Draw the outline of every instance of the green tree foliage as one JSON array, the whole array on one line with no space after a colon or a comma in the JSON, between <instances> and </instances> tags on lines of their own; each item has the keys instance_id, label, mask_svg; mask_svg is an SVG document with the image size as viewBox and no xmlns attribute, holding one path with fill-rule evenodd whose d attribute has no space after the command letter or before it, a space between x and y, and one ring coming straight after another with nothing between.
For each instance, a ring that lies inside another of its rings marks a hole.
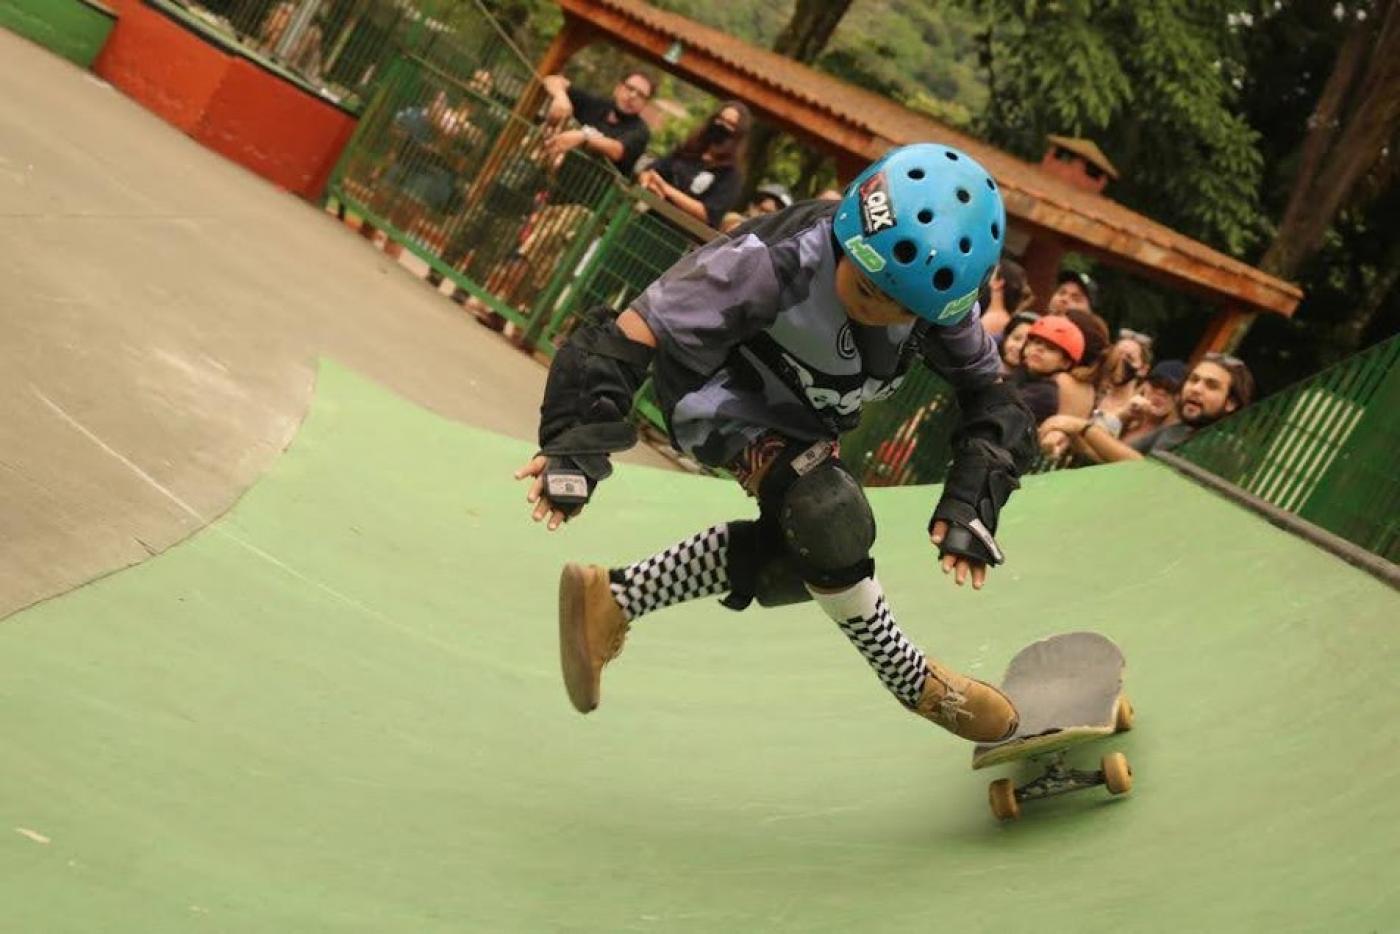
<instances>
[{"instance_id":1,"label":"green tree foliage","mask_svg":"<svg viewBox=\"0 0 1400 934\"><path fill-rule=\"evenodd\" d=\"M790 24L799 6L795 0L767 3L756 0L735 0L719 5L707 0L653 0L654 5L686 16L760 46L773 47L830 74L962 127L970 122L971 114L982 107L987 95L976 66L974 18L959 8L917 0L854 0L827 43L798 50L781 47L783 28ZM751 185L769 178L789 185L800 198L837 183L833 166L821 154L784 135L766 150L768 157L751 167ZM700 119L699 107L691 107L693 119Z\"/></svg>"},{"instance_id":2,"label":"green tree foliage","mask_svg":"<svg viewBox=\"0 0 1400 934\"><path fill-rule=\"evenodd\" d=\"M1263 165L1257 133L1238 111L1240 80L1244 70L1239 35L1227 27L1228 16L1238 4L1222 0L964 0L982 18L982 61L987 71L990 99L976 126L985 139L1037 162L1050 132L1094 139L1123 174L1112 196L1177 229L1239 255L1259 239L1264 222L1257 195Z\"/></svg>"},{"instance_id":3,"label":"green tree foliage","mask_svg":"<svg viewBox=\"0 0 1400 934\"><path fill-rule=\"evenodd\" d=\"M1302 254L1280 249L1276 238L1260 260L1273 263L1286 252L1298 257L1284 273L1304 287L1305 298L1293 319L1263 318L1256 323L1242 347L1243 356L1277 384L1309 374L1371 344L1400 332L1400 149L1400 137L1392 123L1388 140L1341 204L1316 249ZM1336 154L1323 151L1323 160L1309 160L1304 154L1329 86L1337 87L1338 69L1354 69L1358 78L1380 66L1393 65L1394 53L1378 55L1375 47L1385 16L1396 17L1395 1L1338 3L1334 0L1277 4L1263 0L1235 19L1236 27L1247 35L1243 98L1244 112L1259 132L1266 165L1262 195L1265 212L1276 221L1284 218L1292 201L1310 200L1306 189ZM1392 76L1388 85L1358 81L1336 97L1338 129L1346 121L1345 110L1358 107L1365 91L1381 91L1394 109L1400 90ZM1348 40L1360 44L1361 49L1347 48Z\"/></svg>"}]
</instances>

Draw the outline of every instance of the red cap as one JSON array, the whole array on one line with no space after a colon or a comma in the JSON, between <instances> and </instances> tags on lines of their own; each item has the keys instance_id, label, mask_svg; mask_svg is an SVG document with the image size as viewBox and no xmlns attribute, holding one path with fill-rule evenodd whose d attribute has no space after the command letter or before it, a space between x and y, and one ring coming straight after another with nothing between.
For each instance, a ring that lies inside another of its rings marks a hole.
<instances>
[{"instance_id":1,"label":"red cap","mask_svg":"<svg viewBox=\"0 0 1400 934\"><path fill-rule=\"evenodd\" d=\"M1067 318L1062 316L1043 316L1031 326L1029 333L1029 337L1037 337L1064 351L1070 358L1072 363L1077 364L1083 356L1085 340L1083 334L1077 326Z\"/></svg>"}]
</instances>

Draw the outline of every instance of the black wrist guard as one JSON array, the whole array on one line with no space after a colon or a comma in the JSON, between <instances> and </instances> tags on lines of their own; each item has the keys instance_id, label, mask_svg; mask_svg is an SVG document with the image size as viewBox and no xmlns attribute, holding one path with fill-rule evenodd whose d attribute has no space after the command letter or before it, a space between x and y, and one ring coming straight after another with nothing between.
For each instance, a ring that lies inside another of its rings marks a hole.
<instances>
[{"instance_id":1,"label":"black wrist guard","mask_svg":"<svg viewBox=\"0 0 1400 934\"><path fill-rule=\"evenodd\" d=\"M600 316L585 321L557 352L549 372L541 408L540 451L550 459L544 473L545 495L568 516L578 512L589 499L597 483L611 474L610 453L631 448L637 441L636 429L628 421L635 393L643 383L654 350L623 336L613 319Z\"/></svg>"},{"instance_id":2,"label":"black wrist guard","mask_svg":"<svg viewBox=\"0 0 1400 934\"><path fill-rule=\"evenodd\" d=\"M929 531L939 519L948 523L949 529L940 547L940 558L950 554L994 566L1004 563L1004 556L994 537L1000 511L1012 492L1019 487L1019 477L1035 456L1036 447L1034 418L1014 390L1002 382L958 394L963 421L954 438L954 458L939 501L930 520Z\"/></svg>"}]
</instances>

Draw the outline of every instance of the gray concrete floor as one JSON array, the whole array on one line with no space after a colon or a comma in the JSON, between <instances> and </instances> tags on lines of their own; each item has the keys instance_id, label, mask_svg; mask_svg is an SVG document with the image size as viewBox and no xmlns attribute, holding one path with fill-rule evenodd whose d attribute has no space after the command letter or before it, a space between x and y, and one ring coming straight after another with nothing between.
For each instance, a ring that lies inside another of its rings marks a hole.
<instances>
[{"instance_id":1,"label":"gray concrete floor","mask_svg":"<svg viewBox=\"0 0 1400 934\"><path fill-rule=\"evenodd\" d=\"M444 416L524 439L533 437L545 370L331 217L205 149L96 78L0 29L0 478L0 616L161 551L226 510L292 440L310 400L318 357L328 356ZM669 467L659 453L639 447L627 460Z\"/></svg>"}]
</instances>

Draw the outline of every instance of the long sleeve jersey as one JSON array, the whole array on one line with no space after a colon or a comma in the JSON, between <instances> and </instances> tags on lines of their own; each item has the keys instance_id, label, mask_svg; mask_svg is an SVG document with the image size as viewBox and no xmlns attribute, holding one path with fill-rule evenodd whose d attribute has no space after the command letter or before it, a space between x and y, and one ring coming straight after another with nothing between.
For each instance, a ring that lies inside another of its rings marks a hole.
<instances>
[{"instance_id":1,"label":"long sleeve jersey","mask_svg":"<svg viewBox=\"0 0 1400 934\"><path fill-rule=\"evenodd\" d=\"M857 425L864 403L886 398L897 389L917 354L958 389L993 383L999 376L999 360L994 343L981 326L978 308L954 326L944 328L917 321L889 327L864 326L850 319L835 292L835 272L840 253L831 230L837 202L806 202L753 221L687 255L651 285L632 303L658 340L653 383L675 444L703 464L727 466L748 444L772 432L800 441L833 439Z\"/></svg>"}]
</instances>

